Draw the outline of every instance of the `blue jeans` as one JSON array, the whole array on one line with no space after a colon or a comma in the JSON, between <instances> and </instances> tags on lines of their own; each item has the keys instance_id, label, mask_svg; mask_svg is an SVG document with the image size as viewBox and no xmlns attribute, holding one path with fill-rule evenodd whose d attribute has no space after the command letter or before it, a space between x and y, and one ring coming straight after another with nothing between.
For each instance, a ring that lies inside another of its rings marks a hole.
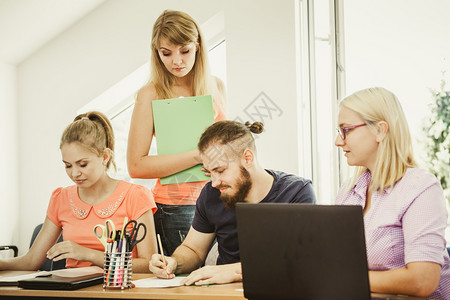
<instances>
[{"instance_id":1,"label":"blue jeans","mask_svg":"<svg viewBox=\"0 0 450 300\"><path fill-rule=\"evenodd\" d=\"M156 203L158 209L154 216L154 218L156 233L160 235L164 250L164 254L170 256L175 250L184 240L190 228L195 212L195 205L168 205Z\"/></svg>"}]
</instances>

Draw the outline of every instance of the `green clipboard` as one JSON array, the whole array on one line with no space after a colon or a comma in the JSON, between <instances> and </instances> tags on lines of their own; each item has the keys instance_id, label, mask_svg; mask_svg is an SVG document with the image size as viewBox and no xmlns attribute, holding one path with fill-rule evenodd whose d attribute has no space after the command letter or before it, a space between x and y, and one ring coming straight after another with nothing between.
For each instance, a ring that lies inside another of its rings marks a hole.
<instances>
[{"instance_id":1,"label":"green clipboard","mask_svg":"<svg viewBox=\"0 0 450 300\"><path fill-rule=\"evenodd\" d=\"M157 151L158 155L173 154L191 151L196 149L200 137L204 130L214 122L214 113L211 95L190 97L160 100L153 100L152 103L155 131L155 136L157 144ZM202 166L200 164L160 179L162 185L202 181L211 179L201 170Z\"/></svg>"}]
</instances>

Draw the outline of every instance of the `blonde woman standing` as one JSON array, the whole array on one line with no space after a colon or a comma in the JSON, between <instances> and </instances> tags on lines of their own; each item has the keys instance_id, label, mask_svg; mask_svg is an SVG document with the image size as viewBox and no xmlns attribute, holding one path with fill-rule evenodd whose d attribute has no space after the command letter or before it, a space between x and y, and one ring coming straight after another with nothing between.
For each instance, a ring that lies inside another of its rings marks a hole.
<instances>
[{"instance_id":1,"label":"blonde woman standing","mask_svg":"<svg viewBox=\"0 0 450 300\"><path fill-rule=\"evenodd\" d=\"M413 156L411 138L407 122L400 104L396 96L386 89L377 87L359 91L345 98L340 104L338 120L338 133L335 144L343 149L349 165L357 167L355 175L348 185L343 186L338 193L336 204L349 205L361 205L363 209L371 291L381 293L400 294L437 299L450 299L450 260L446 249L445 230L447 223L447 214L442 189L435 176L425 170L418 168Z\"/></svg>"},{"instance_id":2,"label":"blonde woman standing","mask_svg":"<svg viewBox=\"0 0 450 300\"><path fill-rule=\"evenodd\" d=\"M153 28L151 46L151 80L139 90L135 104L130 127L127 156L128 170L131 177L147 179L156 178L158 179L152 191L159 210L155 215L155 222L156 232L161 235L165 249L166 254L170 255L181 243L189 230L195 210L195 204L199 194L206 181L165 185L161 185L160 178L176 173L201 163L201 159L198 150L170 155L148 155L155 131L153 121L152 100L194 96L201 95L212 95L215 121L225 119L223 103L225 99L223 83L218 79L209 74L207 59L207 50L198 26L188 14L178 11L165 10L157 19Z\"/></svg>"}]
</instances>

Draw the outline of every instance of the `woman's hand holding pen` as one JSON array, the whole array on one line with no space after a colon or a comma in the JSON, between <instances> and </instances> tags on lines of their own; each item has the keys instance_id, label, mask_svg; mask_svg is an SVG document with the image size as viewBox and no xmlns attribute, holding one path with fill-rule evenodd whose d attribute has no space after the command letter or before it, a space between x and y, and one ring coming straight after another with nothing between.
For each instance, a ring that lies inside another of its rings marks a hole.
<instances>
[{"instance_id":1,"label":"woman's hand holding pen","mask_svg":"<svg viewBox=\"0 0 450 300\"><path fill-rule=\"evenodd\" d=\"M177 266L177 262L175 258L165 256L164 259L162 255L158 254L154 254L151 259L149 263L149 269L153 274L159 278L167 279L171 279L175 277L174 271L176 270ZM165 259L165 264L164 262Z\"/></svg>"}]
</instances>

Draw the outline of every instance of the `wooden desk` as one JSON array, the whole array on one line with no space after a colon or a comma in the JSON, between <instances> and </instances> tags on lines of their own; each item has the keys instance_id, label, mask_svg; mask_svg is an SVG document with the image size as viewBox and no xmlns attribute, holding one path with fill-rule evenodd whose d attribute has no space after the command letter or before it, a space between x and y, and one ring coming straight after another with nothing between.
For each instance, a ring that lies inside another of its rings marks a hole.
<instances>
[{"instance_id":1,"label":"wooden desk","mask_svg":"<svg viewBox=\"0 0 450 300\"><path fill-rule=\"evenodd\" d=\"M102 284L72 291L52 290L39 290L23 289L16 287L0 287L0 299L9 299L13 300L26 299L31 299L35 300L40 299L60 300L65 299L75 300L84 299L174 299L211 300L220 299L241 300L246 299L243 294L243 287L242 282L221 285L201 286L189 286L165 288L134 288L122 290L118 289L103 289ZM372 293L372 297L387 297L387 299L416 300L423 298ZM0 275L5 276L12 276L26 274L31 272L15 271L0 271ZM151 274L133 274L133 280L151 277Z\"/></svg>"},{"instance_id":2,"label":"wooden desk","mask_svg":"<svg viewBox=\"0 0 450 300\"><path fill-rule=\"evenodd\" d=\"M122 290L118 289L103 289L102 285L98 285L77 290L72 291L52 290L39 290L23 289L16 287L0 287L0 299L49 299L53 300L62 299L158 299L197 299L201 300L214 299L246 299L243 295L243 287L241 282L221 285L201 286L189 286L165 288L134 288ZM17 271L0 271L0 275L5 276L11 276L23 274ZM151 274L133 274L133 280L145 278L152 276Z\"/></svg>"}]
</instances>

